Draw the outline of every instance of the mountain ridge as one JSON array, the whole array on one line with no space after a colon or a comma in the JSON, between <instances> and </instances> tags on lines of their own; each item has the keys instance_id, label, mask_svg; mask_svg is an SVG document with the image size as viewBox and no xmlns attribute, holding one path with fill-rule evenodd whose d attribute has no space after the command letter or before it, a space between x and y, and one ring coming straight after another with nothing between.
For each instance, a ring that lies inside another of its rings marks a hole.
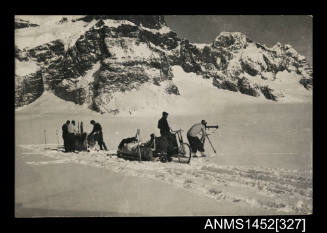
<instances>
[{"instance_id":1,"label":"mountain ridge","mask_svg":"<svg viewBox=\"0 0 327 233\"><path fill-rule=\"evenodd\" d=\"M163 16L82 16L73 18L65 17L59 18L50 25L55 25L53 31L49 27L45 30L41 26L16 29L18 36L27 38L28 32L33 38L33 30L39 30L39 35L43 36L42 29L54 37L47 42L41 38L41 44L33 47L15 45L15 57L17 65L15 79L15 107L19 107L30 103L37 99L45 90L51 90L57 96L65 100L72 101L78 104L88 104L89 108L98 112L105 113L118 114L120 110L107 107L113 99L114 93L136 90L146 83L162 87L163 91L170 95L180 95L178 88L174 83L174 76L171 67L180 65L184 71L199 74L205 79L212 80L212 84L219 89L224 89L256 97L262 95L267 99L278 101L284 98L288 94L273 86L280 80L276 78L278 73L285 71L296 75L299 84L304 87L302 91L312 92L312 68L303 56L299 55L290 45L282 45L278 43L271 48L251 40L244 34L239 32L221 32L211 44L199 46L184 39L178 38L177 34L168 27ZM25 67L34 67L28 71ZM58 34L56 28L62 29Z\"/></svg>"}]
</instances>

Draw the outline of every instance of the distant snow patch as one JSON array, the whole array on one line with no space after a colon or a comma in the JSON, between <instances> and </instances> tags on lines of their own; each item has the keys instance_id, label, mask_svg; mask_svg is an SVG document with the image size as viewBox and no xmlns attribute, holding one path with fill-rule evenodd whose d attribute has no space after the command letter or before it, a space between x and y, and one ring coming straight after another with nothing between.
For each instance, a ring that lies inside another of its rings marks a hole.
<instances>
[{"instance_id":1,"label":"distant snow patch","mask_svg":"<svg viewBox=\"0 0 327 233\"><path fill-rule=\"evenodd\" d=\"M141 24L139 27L144 30L152 32L154 34L158 33L161 34L166 34L172 31L171 30L169 27L165 26L163 26L159 29L151 29L147 27L145 27Z\"/></svg>"},{"instance_id":2,"label":"distant snow patch","mask_svg":"<svg viewBox=\"0 0 327 233\"><path fill-rule=\"evenodd\" d=\"M15 75L20 76L24 76L37 72L40 68L40 66L36 63L34 61L30 60L27 62L22 62L17 59L15 59Z\"/></svg>"},{"instance_id":3,"label":"distant snow patch","mask_svg":"<svg viewBox=\"0 0 327 233\"><path fill-rule=\"evenodd\" d=\"M103 20L104 24L109 27L112 27L117 28L122 25L127 25L136 26L135 24L130 21L126 20L118 20L110 19L107 19Z\"/></svg>"},{"instance_id":4,"label":"distant snow patch","mask_svg":"<svg viewBox=\"0 0 327 233\"><path fill-rule=\"evenodd\" d=\"M197 48L202 50L203 48L207 46L209 47L212 45L205 43L193 43L191 44L197 47Z\"/></svg>"}]
</instances>

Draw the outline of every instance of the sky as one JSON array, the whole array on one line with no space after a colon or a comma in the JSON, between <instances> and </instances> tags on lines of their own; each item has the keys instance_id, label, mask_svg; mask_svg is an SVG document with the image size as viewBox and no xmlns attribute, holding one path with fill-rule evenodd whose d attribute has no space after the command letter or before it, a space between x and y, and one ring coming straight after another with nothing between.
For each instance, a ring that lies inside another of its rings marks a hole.
<instances>
[{"instance_id":1,"label":"sky","mask_svg":"<svg viewBox=\"0 0 327 233\"><path fill-rule=\"evenodd\" d=\"M265 44L266 46L271 47L278 42L285 44L290 44L298 53L307 57L308 62L312 64L312 33L313 21L311 16L303 15L219 15L166 15L165 19L169 27L178 34L179 38L185 38L192 42L199 43L211 43L221 31L234 32L241 32L247 35L253 41Z\"/></svg>"}]
</instances>

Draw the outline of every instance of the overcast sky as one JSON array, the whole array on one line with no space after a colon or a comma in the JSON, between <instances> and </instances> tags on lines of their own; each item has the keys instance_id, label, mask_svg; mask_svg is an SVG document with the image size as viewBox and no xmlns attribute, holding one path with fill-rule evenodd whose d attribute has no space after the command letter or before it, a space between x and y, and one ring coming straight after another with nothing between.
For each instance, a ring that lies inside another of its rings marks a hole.
<instances>
[{"instance_id":1,"label":"overcast sky","mask_svg":"<svg viewBox=\"0 0 327 233\"><path fill-rule=\"evenodd\" d=\"M264 44L270 47L279 42L283 44L290 44L302 55L306 56L309 62L312 63L312 16L265 16L257 15L253 16L209 15L180 15L176 16L170 15L165 17L168 26L177 33L180 37L184 37L188 39L192 42L205 43L211 43L219 33L223 31L234 32L241 32L247 35L250 39Z\"/></svg>"}]
</instances>

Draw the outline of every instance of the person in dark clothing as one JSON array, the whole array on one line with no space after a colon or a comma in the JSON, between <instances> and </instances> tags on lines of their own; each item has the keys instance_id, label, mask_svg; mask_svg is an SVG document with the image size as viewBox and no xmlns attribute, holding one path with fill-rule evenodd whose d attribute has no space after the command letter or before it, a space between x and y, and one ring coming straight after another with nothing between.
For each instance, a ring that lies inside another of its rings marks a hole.
<instances>
[{"instance_id":1,"label":"person in dark clothing","mask_svg":"<svg viewBox=\"0 0 327 233\"><path fill-rule=\"evenodd\" d=\"M167 112L163 112L162 114L162 118L158 121L158 127L160 130L160 132L161 136L169 134L171 129L170 128L167 120L168 116L168 113Z\"/></svg>"},{"instance_id":2,"label":"person in dark clothing","mask_svg":"<svg viewBox=\"0 0 327 233\"><path fill-rule=\"evenodd\" d=\"M68 146L67 136L68 134L68 126L70 123L70 122L68 119L64 125L63 123L62 130L62 137L63 139L65 152L68 152L69 151Z\"/></svg>"},{"instance_id":3,"label":"person in dark clothing","mask_svg":"<svg viewBox=\"0 0 327 233\"><path fill-rule=\"evenodd\" d=\"M163 162L166 162L166 160L171 161L172 161L171 155L168 154L168 147L169 147L171 143L170 142L172 136L173 136L170 131L171 131L171 127L170 129L167 119L168 118L168 114L167 112L163 112L162 114L162 118L158 121L158 128L160 129L160 133L161 137L160 142L161 153L163 154Z\"/></svg>"},{"instance_id":4,"label":"person in dark clothing","mask_svg":"<svg viewBox=\"0 0 327 233\"><path fill-rule=\"evenodd\" d=\"M101 125L93 120L92 120L89 122L93 125L93 129L91 133L90 134L91 137L94 133L95 139L98 143L100 147L100 150L103 150L104 147L104 150L108 150L107 149L105 142L103 140L103 136L102 129Z\"/></svg>"}]
</instances>

